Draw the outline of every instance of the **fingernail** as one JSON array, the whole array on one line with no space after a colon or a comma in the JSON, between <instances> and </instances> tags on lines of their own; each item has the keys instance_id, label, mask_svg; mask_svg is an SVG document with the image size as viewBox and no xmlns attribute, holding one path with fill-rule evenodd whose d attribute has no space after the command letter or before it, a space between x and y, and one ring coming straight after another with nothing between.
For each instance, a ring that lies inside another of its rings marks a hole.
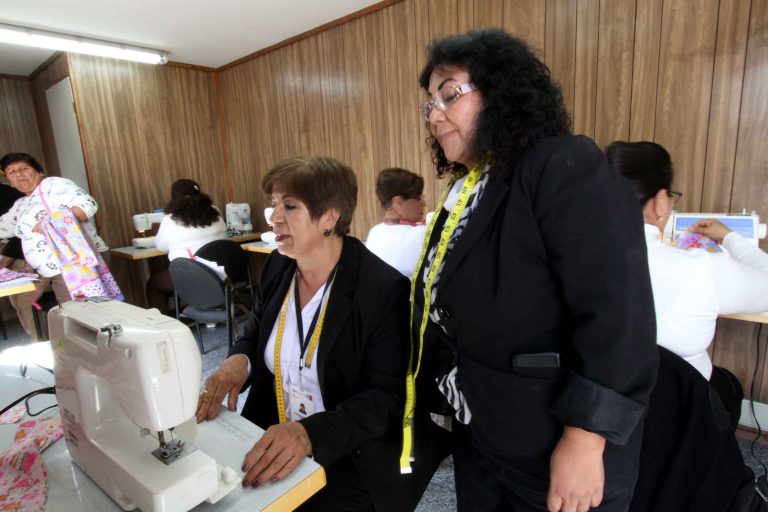
<instances>
[{"instance_id":1,"label":"fingernail","mask_svg":"<svg viewBox=\"0 0 768 512\"><path fill-rule=\"evenodd\" d=\"M249 469L248 465L246 463L243 463L242 467L241 465L241 471L243 472L247 472Z\"/></svg>"},{"instance_id":2,"label":"fingernail","mask_svg":"<svg viewBox=\"0 0 768 512\"><path fill-rule=\"evenodd\" d=\"M272 483L276 483L278 480L278 478L276 477L272 477L271 480Z\"/></svg>"}]
</instances>

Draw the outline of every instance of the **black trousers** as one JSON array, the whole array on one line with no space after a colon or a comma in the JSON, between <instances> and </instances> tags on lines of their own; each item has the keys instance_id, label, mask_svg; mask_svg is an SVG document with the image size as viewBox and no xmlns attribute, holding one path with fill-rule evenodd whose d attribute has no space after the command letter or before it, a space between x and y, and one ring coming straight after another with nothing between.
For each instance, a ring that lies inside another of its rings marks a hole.
<instances>
[{"instance_id":1,"label":"black trousers","mask_svg":"<svg viewBox=\"0 0 768 512\"><path fill-rule=\"evenodd\" d=\"M549 486L549 461L503 461L483 453L473 446L472 435L467 428L459 426L454 421L454 470L455 474L458 512L547 512L546 502ZM604 457L605 483L603 499L600 507L589 510L604 512L616 512L628 510L637 476L642 427L638 428L626 445L621 447L607 444Z\"/></svg>"},{"instance_id":2,"label":"black trousers","mask_svg":"<svg viewBox=\"0 0 768 512\"><path fill-rule=\"evenodd\" d=\"M327 485L296 510L303 512L373 512L374 510L370 495L362 478L355 466L350 456L344 456L333 464L325 468Z\"/></svg>"}]
</instances>

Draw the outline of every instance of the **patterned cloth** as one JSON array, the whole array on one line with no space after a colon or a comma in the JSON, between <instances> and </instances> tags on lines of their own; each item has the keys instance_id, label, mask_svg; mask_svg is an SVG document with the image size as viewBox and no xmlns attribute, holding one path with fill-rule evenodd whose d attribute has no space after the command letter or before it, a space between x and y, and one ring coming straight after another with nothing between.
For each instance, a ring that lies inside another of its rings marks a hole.
<instances>
[{"instance_id":1,"label":"patterned cloth","mask_svg":"<svg viewBox=\"0 0 768 512\"><path fill-rule=\"evenodd\" d=\"M40 453L62 436L62 429L59 416L45 418L38 420L29 420L21 424L15 436L14 445L0 454L0 511L10 510L17 511L40 511L45 509L48 495L47 472Z\"/></svg>"},{"instance_id":2,"label":"patterned cloth","mask_svg":"<svg viewBox=\"0 0 768 512\"><path fill-rule=\"evenodd\" d=\"M87 297L107 297L117 300L124 300L123 295L113 276L99 253L93 251L91 241L87 231L83 230L77 219L70 210L57 210L50 213L48 217L41 224L46 235L47 241L72 298Z\"/></svg>"},{"instance_id":3,"label":"patterned cloth","mask_svg":"<svg viewBox=\"0 0 768 512\"><path fill-rule=\"evenodd\" d=\"M448 243L445 255L437 272L431 291L431 307L429 315L431 321L442 328L439 315L436 310L438 284L445 262L476 208L484 192L489 176L488 167L486 167L471 193L466 206ZM456 419L464 424L469 424L472 416L465 398L458 387L456 379L457 369L455 366L449 373L437 379L438 388L456 412ZM467 176L455 182L451 191L443 204L443 208L450 212L458 201L458 194ZM425 280L433 264L437 250L437 243L428 251L427 260L423 274Z\"/></svg>"},{"instance_id":4,"label":"patterned cloth","mask_svg":"<svg viewBox=\"0 0 768 512\"><path fill-rule=\"evenodd\" d=\"M34 230L35 226L48 216L51 210L79 208L91 219L98 209L96 201L80 187L69 179L57 177L49 177L44 179L32 193L17 200L8 212L0 217L0 237L18 236L21 240L25 259L43 277L53 277L61 272L43 234ZM93 242L93 248L100 253L109 249L97 233L94 224L89 221L83 221L82 227L88 234Z\"/></svg>"}]
</instances>

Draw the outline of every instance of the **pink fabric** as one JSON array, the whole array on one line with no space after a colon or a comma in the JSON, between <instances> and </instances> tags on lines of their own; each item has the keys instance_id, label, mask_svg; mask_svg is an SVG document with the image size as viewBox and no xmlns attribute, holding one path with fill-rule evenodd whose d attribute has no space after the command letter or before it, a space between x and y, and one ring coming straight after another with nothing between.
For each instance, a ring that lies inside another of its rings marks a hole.
<instances>
[{"instance_id":1,"label":"pink fabric","mask_svg":"<svg viewBox=\"0 0 768 512\"><path fill-rule=\"evenodd\" d=\"M23 402L15 406L1 415L0 416L0 424L9 424L16 423L23 418L26 414L26 406Z\"/></svg>"},{"instance_id":2,"label":"pink fabric","mask_svg":"<svg viewBox=\"0 0 768 512\"><path fill-rule=\"evenodd\" d=\"M0 511L10 510L17 511L40 511L45 509L48 495L47 472L40 453L62 436L62 429L59 416L23 422L18 429L13 446L0 454Z\"/></svg>"},{"instance_id":3,"label":"pink fabric","mask_svg":"<svg viewBox=\"0 0 768 512\"><path fill-rule=\"evenodd\" d=\"M92 249L92 243L87 234L81 227L75 216L69 209L52 212L49 209L49 215L41 224L48 240L49 247L58 260L59 268L72 298L101 296L117 300L124 300L124 296L100 254Z\"/></svg>"}]
</instances>

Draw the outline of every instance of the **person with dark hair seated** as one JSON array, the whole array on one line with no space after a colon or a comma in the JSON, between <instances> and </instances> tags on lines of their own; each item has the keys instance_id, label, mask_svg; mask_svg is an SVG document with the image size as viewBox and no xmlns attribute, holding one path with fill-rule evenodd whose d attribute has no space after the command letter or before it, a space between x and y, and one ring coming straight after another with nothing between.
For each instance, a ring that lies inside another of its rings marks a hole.
<instances>
[{"instance_id":1,"label":"person with dark hair seated","mask_svg":"<svg viewBox=\"0 0 768 512\"><path fill-rule=\"evenodd\" d=\"M25 266L24 257L20 238L13 236L8 238L7 243L3 246L0 259L0 268L7 267L17 271L25 271ZM4 214L9 211L16 201L25 195L24 194L10 186L0 182L0 215Z\"/></svg>"},{"instance_id":2,"label":"person with dark hair seated","mask_svg":"<svg viewBox=\"0 0 768 512\"><path fill-rule=\"evenodd\" d=\"M419 80L427 98L420 111L431 135L428 140L438 176L451 176L442 200L427 230L425 248L413 274L412 313L413 365L407 387L415 380L415 409L430 407L450 408L453 418L454 461L458 511L546 511L625 511L631 499L639 456L642 418L655 380L657 359L653 307L640 212L631 204L632 188L610 168L602 152L588 137L572 135L561 92L545 65L523 41L497 29L482 29L433 42ZM423 438L407 413L404 423L406 443L400 462L406 472L411 455L407 441L413 433L416 449Z\"/></svg>"},{"instance_id":3,"label":"person with dark hair seated","mask_svg":"<svg viewBox=\"0 0 768 512\"><path fill-rule=\"evenodd\" d=\"M382 222L371 228L367 236L366 245L371 251L410 279L422 246L426 227L424 223L425 208L426 204L423 195L424 181L421 176L401 168L387 168L379 173L376 184L376 195L384 211Z\"/></svg>"},{"instance_id":4,"label":"person with dark hair seated","mask_svg":"<svg viewBox=\"0 0 768 512\"><path fill-rule=\"evenodd\" d=\"M713 365L707 350L714 336L717 318L720 314L768 311L768 255L717 221L700 221L691 231L723 239L726 252L710 252L700 249L684 250L662 242L661 235L674 207L681 194L672 190L673 170L670 154L661 145L651 142L614 142L608 146L606 154L613 167L632 183L644 217L648 257L656 312L657 342L662 348L658 380L652 396L646 420L639 478L631 510L692 511L705 510L714 512L730 510L741 486L749 479L733 432L738 424L743 393L740 383L731 372Z\"/></svg>"},{"instance_id":5,"label":"person with dark hair seated","mask_svg":"<svg viewBox=\"0 0 768 512\"><path fill-rule=\"evenodd\" d=\"M155 239L156 247L163 251L167 251L169 260L181 257L191 257L202 246L212 241L227 238L226 225L219 210L213 204L211 198L200 190L200 186L194 181L189 179L180 179L173 183L171 190L171 199L164 209L165 215L161 222ZM147 298L150 307L156 308L163 313L168 313L168 301L174 289L168 269L152 274L146 285Z\"/></svg>"}]
</instances>

